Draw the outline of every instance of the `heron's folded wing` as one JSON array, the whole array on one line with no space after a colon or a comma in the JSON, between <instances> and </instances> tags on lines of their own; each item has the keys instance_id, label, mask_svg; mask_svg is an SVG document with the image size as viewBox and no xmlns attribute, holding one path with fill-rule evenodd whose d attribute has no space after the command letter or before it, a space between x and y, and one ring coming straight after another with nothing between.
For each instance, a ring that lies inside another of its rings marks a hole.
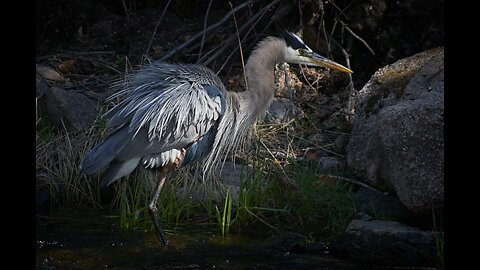
<instances>
[{"instance_id":1,"label":"heron's folded wing","mask_svg":"<svg viewBox=\"0 0 480 270\"><path fill-rule=\"evenodd\" d=\"M118 158L124 159L158 153L174 149L178 149L186 147L206 134L209 130L221 117L225 110L225 97L217 85L203 85L194 81L176 80L172 82L164 81L153 84L144 84L135 88L119 106L111 119L107 128L113 129L120 126L127 126L131 139L119 153Z\"/></svg>"}]
</instances>

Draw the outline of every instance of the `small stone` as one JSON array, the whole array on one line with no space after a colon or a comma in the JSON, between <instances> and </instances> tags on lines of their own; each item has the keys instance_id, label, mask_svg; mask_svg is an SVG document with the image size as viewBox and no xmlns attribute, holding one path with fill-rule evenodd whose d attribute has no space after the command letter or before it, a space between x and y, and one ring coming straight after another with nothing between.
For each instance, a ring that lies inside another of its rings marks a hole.
<instances>
[{"instance_id":1,"label":"small stone","mask_svg":"<svg viewBox=\"0 0 480 270\"><path fill-rule=\"evenodd\" d=\"M344 165L342 161L337 158L333 157L321 157L317 163L317 167L318 171L323 172L339 172L343 170L344 169Z\"/></svg>"}]
</instances>

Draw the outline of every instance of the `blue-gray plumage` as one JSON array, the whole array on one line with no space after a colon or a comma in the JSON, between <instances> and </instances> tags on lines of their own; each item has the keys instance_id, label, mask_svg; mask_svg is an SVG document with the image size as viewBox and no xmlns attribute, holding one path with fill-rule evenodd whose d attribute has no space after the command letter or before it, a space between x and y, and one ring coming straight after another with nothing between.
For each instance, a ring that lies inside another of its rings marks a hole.
<instances>
[{"instance_id":1,"label":"blue-gray plumage","mask_svg":"<svg viewBox=\"0 0 480 270\"><path fill-rule=\"evenodd\" d=\"M275 90L274 81L274 70L277 63L285 62L315 66L325 66L345 72L353 71L321 56L312 51L297 35L286 32L284 38L267 37L259 43L249 58L245 67L247 90L240 92L227 91L219 77L208 68L198 65L174 64L155 62L140 69L126 78L126 85L120 82L116 85L125 87L109 99L123 97L122 101L105 114L110 118L107 126L108 136L87 154L81 164L82 171L89 175L106 168L102 185L108 185L124 176L129 174L140 164L150 169L159 169L160 178L150 205L150 210L159 240L165 244L166 240L156 217L156 206L158 197L167 175L178 167L204 160L203 173L208 173L214 169L222 158L232 151L244 139L251 125L258 119L263 116L271 101Z\"/></svg>"},{"instance_id":2,"label":"blue-gray plumage","mask_svg":"<svg viewBox=\"0 0 480 270\"><path fill-rule=\"evenodd\" d=\"M193 149L198 149L197 145L212 145L216 130L214 126L218 127L218 123L225 111L224 85L212 71L204 67L196 65L174 65L163 63L154 63L131 76L128 87L121 93L116 95L127 95L125 99L105 115L111 117L106 129L111 135L101 144L95 147L85 158L82 164L82 170L88 175L110 165L104 178L103 185L107 185L123 176L131 173L141 161L150 168L162 167L169 159L169 155L179 154L173 150L182 148L187 149L186 154L190 161L201 158L201 154L191 153L191 146L196 145ZM209 139L209 144L204 140Z\"/></svg>"}]
</instances>

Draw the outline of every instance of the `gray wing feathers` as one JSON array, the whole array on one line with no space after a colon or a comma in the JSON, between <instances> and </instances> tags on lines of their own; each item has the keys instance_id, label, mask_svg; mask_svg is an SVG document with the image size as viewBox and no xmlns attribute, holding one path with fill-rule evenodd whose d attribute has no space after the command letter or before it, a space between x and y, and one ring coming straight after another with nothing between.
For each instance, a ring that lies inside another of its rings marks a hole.
<instances>
[{"instance_id":1,"label":"gray wing feathers","mask_svg":"<svg viewBox=\"0 0 480 270\"><path fill-rule=\"evenodd\" d=\"M113 129L128 122L129 132L133 132L135 137L142 128L147 128L149 140L155 140L163 142L167 145L183 138L195 139L205 134L208 130L220 117L222 109L219 94L223 95L224 86L212 72L200 66L191 65L187 67L183 65L153 64L132 77L128 86L131 90L123 90L128 96L119 104L118 108L113 109L114 114L106 128ZM205 84L216 89L205 90ZM196 126L195 130L189 127Z\"/></svg>"},{"instance_id":2,"label":"gray wing feathers","mask_svg":"<svg viewBox=\"0 0 480 270\"><path fill-rule=\"evenodd\" d=\"M127 77L127 83L122 90L113 95L110 99L126 96L123 100L104 115L110 117L107 128L110 133L106 140L96 147L86 156L81 165L81 169L87 174L91 174L105 167L110 164L105 177L104 184L109 184L119 178L132 172L141 160L143 164L149 167L163 166L174 154L173 150L187 147L206 134L215 123L220 120L225 111L225 87L218 77L207 68L195 65L174 65L162 63L154 63Z\"/></svg>"},{"instance_id":3,"label":"gray wing feathers","mask_svg":"<svg viewBox=\"0 0 480 270\"><path fill-rule=\"evenodd\" d=\"M142 161L143 165L147 168L153 168L165 166L168 162L173 162L176 158L176 157L180 155L180 151L176 149L171 149L173 150L163 152L159 155L153 155L143 156Z\"/></svg>"},{"instance_id":4,"label":"gray wing feathers","mask_svg":"<svg viewBox=\"0 0 480 270\"><path fill-rule=\"evenodd\" d=\"M108 169L103 177L101 184L101 187L105 187L109 185L116 180L124 176L129 174L138 166L140 159L141 158L134 158L129 160L123 161L113 161L110 165Z\"/></svg>"},{"instance_id":5,"label":"gray wing feathers","mask_svg":"<svg viewBox=\"0 0 480 270\"><path fill-rule=\"evenodd\" d=\"M112 134L100 144L96 146L86 155L81 164L80 168L85 174L89 175L107 166L118 154L123 147L128 143L129 139L129 135L126 128L124 128Z\"/></svg>"}]
</instances>

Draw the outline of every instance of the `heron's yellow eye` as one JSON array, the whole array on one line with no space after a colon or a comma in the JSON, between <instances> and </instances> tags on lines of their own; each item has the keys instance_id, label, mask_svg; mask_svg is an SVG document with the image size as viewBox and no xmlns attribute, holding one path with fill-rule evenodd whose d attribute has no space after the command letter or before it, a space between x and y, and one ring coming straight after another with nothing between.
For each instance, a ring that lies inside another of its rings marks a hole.
<instances>
[{"instance_id":1,"label":"heron's yellow eye","mask_svg":"<svg viewBox=\"0 0 480 270\"><path fill-rule=\"evenodd\" d=\"M301 57L302 56L306 56L307 53L305 49L298 49L298 51Z\"/></svg>"}]
</instances>

